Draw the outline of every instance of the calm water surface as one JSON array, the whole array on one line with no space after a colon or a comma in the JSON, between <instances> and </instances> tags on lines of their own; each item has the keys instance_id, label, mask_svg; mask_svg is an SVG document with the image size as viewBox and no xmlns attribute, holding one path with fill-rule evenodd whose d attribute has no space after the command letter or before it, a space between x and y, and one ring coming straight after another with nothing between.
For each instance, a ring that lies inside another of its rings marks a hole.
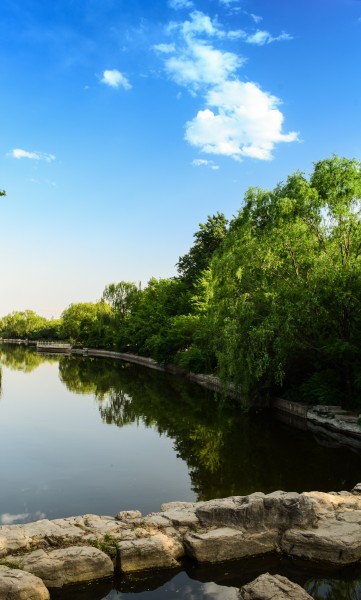
<instances>
[{"instance_id":1,"label":"calm water surface","mask_svg":"<svg viewBox=\"0 0 361 600\"><path fill-rule=\"evenodd\" d=\"M90 513L114 515L120 510L138 508L143 514L158 510L163 502L174 500L191 501L280 489L299 491L351 489L361 478L361 455L356 451L333 445L306 432L291 428L266 416L253 417L231 409L223 410L221 398L182 379L118 361L77 357L45 357L23 347L1 347L2 383L0 402L0 524L7 524ZM116 600L132 593L150 600L154 598L236 598L237 588L244 580L237 565L237 574L227 579L223 572L212 582L184 572L168 574L164 582L158 580L107 582L61 594L53 598L84 600ZM301 580L316 598L360 598L361 589L350 595L350 585L358 586L357 577L333 580L315 572L313 578L306 572ZM347 595L329 595L340 584L347 587ZM278 573L284 568L284 563L275 567ZM253 568L248 564L246 571L249 575Z\"/></svg>"}]
</instances>

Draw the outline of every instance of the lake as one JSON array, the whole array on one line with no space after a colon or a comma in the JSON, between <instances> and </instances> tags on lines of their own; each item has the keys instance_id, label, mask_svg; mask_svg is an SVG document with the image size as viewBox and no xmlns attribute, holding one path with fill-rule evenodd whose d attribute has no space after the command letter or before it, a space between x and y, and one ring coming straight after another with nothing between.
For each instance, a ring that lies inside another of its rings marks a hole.
<instances>
[{"instance_id":1,"label":"lake","mask_svg":"<svg viewBox=\"0 0 361 600\"><path fill-rule=\"evenodd\" d=\"M361 478L361 454L344 447L334 447L326 440L316 438L308 432L291 428L268 415L248 415L235 408L225 408L221 397L181 378L115 360L65 356L44 356L22 346L0 346L2 377L0 404L0 524L22 523L42 518L55 518L88 513L115 515L119 510L138 509L144 514L159 510L161 503L175 500L192 501L280 489L294 491L351 489ZM256 562L221 567L217 577L191 566L181 572L161 573L151 577L107 582L59 593L51 598L89 600L115 600L134 593L149 600L153 598L236 598L236 587L257 573ZM342 572L335 583L348 586L347 595L325 595L333 579L308 566L303 576L301 567L296 568L300 582L315 581L314 598L358 598L349 593L350 586L358 586L358 574ZM268 570L287 573L291 567L287 561L278 560Z\"/></svg>"}]
</instances>

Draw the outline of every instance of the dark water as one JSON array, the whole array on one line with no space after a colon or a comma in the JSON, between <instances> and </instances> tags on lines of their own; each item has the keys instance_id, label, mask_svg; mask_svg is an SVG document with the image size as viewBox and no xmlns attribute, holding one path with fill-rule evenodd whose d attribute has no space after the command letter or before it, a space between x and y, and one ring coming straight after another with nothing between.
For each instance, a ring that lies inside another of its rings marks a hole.
<instances>
[{"instance_id":1,"label":"dark water","mask_svg":"<svg viewBox=\"0 0 361 600\"><path fill-rule=\"evenodd\" d=\"M136 508L145 513L159 510L161 503L173 500L199 500L279 489L291 491L351 489L361 478L361 456L358 451L334 446L330 442L272 419L269 415L246 415L235 409L225 409L221 398L179 378L118 361L77 357L45 357L23 347L1 347L2 385L0 404L0 524L25 522L44 517L51 518L90 513L115 515L119 510ZM153 580L105 582L81 589L74 589L53 598L85 600L119 599L130 593L146 598L236 598L236 587L260 573L260 567L248 562L246 570L238 565L232 575L215 574L201 576L190 568L185 572L157 575ZM330 575L313 571L309 567L299 580L309 588L315 598L361 598L356 576L342 574L332 583ZM274 566L274 572L285 572L291 567L284 562ZM296 575L303 571L298 565L295 569Z\"/></svg>"}]
</instances>

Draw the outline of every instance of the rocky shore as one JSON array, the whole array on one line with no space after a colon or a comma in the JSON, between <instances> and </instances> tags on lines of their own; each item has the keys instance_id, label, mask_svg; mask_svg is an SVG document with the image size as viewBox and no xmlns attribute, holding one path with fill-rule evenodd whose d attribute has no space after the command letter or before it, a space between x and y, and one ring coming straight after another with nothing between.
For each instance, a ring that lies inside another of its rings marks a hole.
<instances>
[{"instance_id":1,"label":"rocky shore","mask_svg":"<svg viewBox=\"0 0 361 600\"><path fill-rule=\"evenodd\" d=\"M361 483L350 492L308 492L300 493L277 491L266 495L260 492L249 495L195 503L175 502L162 505L160 512L143 516L137 511L123 511L114 517L89 515L0 527L0 597L9 600L44 600L50 597L48 589L59 588L68 585L112 576L114 571L130 573L176 567L185 556L201 563L215 563L276 552L339 566L351 564L361 560ZM293 595L294 584L286 583L282 577L264 576L262 580L242 588L241 597L247 599L305 598L309 597L301 588L303 595Z\"/></svg>"}]
</instances>

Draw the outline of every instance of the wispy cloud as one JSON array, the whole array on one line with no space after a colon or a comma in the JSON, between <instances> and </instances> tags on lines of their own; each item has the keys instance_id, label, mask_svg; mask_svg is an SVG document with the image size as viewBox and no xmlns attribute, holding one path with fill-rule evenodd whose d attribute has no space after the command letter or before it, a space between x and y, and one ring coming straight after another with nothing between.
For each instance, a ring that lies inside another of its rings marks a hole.
<instances>
[{"instance_id":1,"label":"wispy cloud","mask_svg":"<svg viewBox=\"0 0 361 600\"><path fill-rule=\"evenodd\" d=\"M174 47L173 55L167 58L165 62L166 71L175 82L197 92L203 85L216 85L232 74L244 61L234 53L216 49L208 39L214 37L222 37L220 27L206 15L196 10L190 14L190 19L179 24L171 23L169 28L174 32L178 31L180 38L180 44Z\"/></svg>"},{"instance_id":2,"label":"wispy cloud","mask_svg":"<svg viewBox=\"0 0 361 600\"><path fill-rule=\"evenodd\" d=\"M176 48L175 49L175 44L171 43L169 44L165 43L161 43L153 46L153 49L158 52L165 54L167 54L174 53Z\"/></svg>"},{"instance_id":3,"label":"wispy cloud","mask_svg":"<svg viewBox=\"0 0 361 600\"><path fill-rule=\"evenodd\" d=\"M277 36L273 36L267 31L261 30L257 30L255 33L245 36L244 41L250 44L254 44L262 46L266 44L269 44L273 42L291 40L294 38L290 34L283 32Z\"/></svg>"},{"instance_id":4,"label":"wispy cloud","mask_svg":"<svg viewBox=\"0 0 361 600\"><path fill-rule=\"evenodd\" d=\"M175 10L187 9L193 7L194 3L190 0L169 0L169 7Z\"/></svg>"},{"instance_id":5,"label":"wispy cloud","mask_svg":"<svg viewBox=\"0 0 361 600\"><path fill-rule=\"evenodd\" d=\"M207 167L213 170L219 170L220 167L213 162L212 160L200 159L194 159L192 162L192 166L197 167Z\"/></svg>"},{"instance_id":6,"label":"wispy cloud","mask_svg":"<svg viewBox=\"0 0 361 600\"><path fill-rule=\"evenodd\" d=\"M263 20L263 17L256 15L252 13L250 13L250 17L252 18L255 23L257 23Z\"/></svg>"},{"instance_id":7,"label":"wispy cloud","mask_svg":"<svg viewBox=\"0 0 361 600\"><path fill-rule=\"evenodd\" d=\"M103 76L101 80L102 83L111 87L115 88L119 88L121 87L126 90L130 90L132 87L127 78L117 69L107 70L103 71Z\"/></svg>"},{"instance_id":8,"label":"wispy cloud","mask_svg":"<svg viewBox=\"0 0 361 600\"><path fill-rule=\"evenodd\" d=\"M233 32L225 30L218 21L199 11L193 11L187 20L177 23L173 22L169 24L168 31L175 40L164 58L165 69L171 79L181 86L186 88L193 96L202 95L203 105L194 118L187 122L185 128L185 138L188 143L208 154L229 156L236 160L249 157L265 160L271 159L276 144L283 142L291 142L299 139L296 132L282 133L284 117L279 108L281 101L255 83L242 81L237 74L238 69L244 64L246 59L223 48L224 41L238 37L249 43L264 45L283 39L292 39L288 34L283 33L276 38L264 30L250 35L242 31ZM193 162L194 166L204 166L209 163Z\"/></svg>"},{"instance_id":9,"label":"wispy cloud","mask_svg":"<svg viewBox=\"0 0 361 600\"><path fill-rule=\"evenodd\" d=\"M234 14L244 12L239 4L239 0L219 0L219 4L227 9L230 14Z\"/></svg>"},{"instance_id":10,"label":"wispy cloud","mask_svg":"<svg viewBox=\"0 0 361 600\"><path fill-rule=\"evenodd\" d=\"M36 151L32 152L27 151L19 148L15 148L9 152L9 156L18 159L27 158L33 160L43 160L47 162L52 162L57 158L52 154L50 154Z\"/></svg>"}]
</instances>

